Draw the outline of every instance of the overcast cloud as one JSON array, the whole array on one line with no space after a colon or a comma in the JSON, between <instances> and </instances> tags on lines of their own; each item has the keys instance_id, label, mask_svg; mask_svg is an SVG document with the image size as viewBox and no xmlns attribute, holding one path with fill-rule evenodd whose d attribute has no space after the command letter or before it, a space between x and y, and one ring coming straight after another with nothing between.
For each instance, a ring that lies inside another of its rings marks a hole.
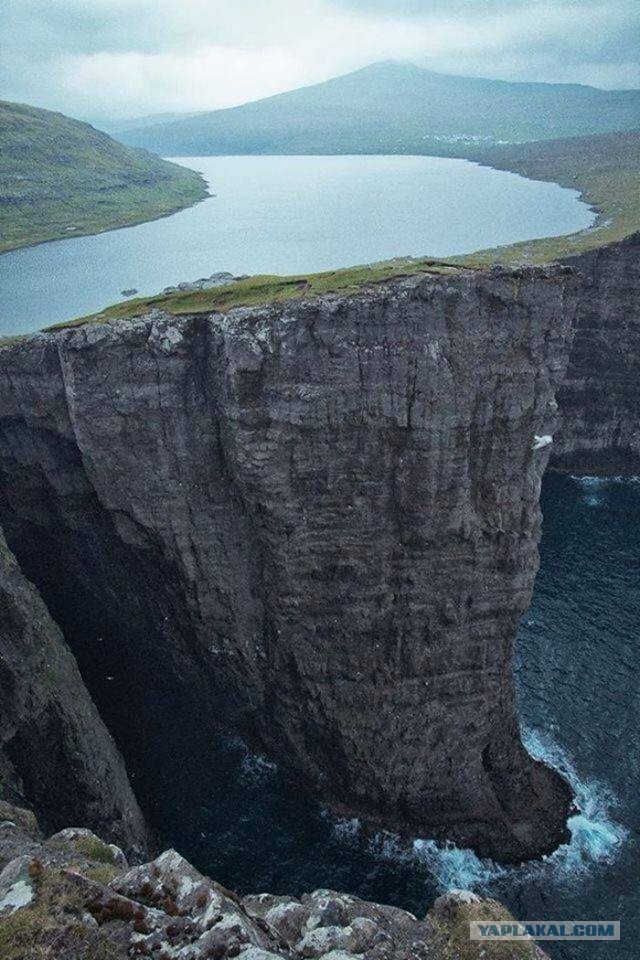
<instances>
[{"instance_id":1,"label":"overcast cloud","mask_svg":"<svg viewBox=\"0 0 640 960\"><path fill-rule=\"evenodd\" d=\"M381 59L407 59L442 72L522 80L573 81L609 88L640 87L640 0L343 0L0 0L0 98L28 102L87 118L127 117L163 111L201 110L229 106L328 78Z\"/></svg>"}]
</instances>

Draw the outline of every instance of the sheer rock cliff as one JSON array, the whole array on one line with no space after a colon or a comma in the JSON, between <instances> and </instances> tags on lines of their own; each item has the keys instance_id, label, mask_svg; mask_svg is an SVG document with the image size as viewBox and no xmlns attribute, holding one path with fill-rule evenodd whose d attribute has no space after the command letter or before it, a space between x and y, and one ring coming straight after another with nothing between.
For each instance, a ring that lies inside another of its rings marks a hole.
<instances>
[{"instance_id":1,"label":"sheer rock cliff","mask_svg":"<svg viewBox=\"0 0 640 960\"><path fill-rule=\"evenodd\" d=\"M36 590L24 577L0 532L0 773L3 796L29 802L38 809L42 824L51 829L61 828L71 822L86 823L138 854L147 850L149 839L143 818L129 784L122 759L85 687L74 659Z\"/></svg>"},{"instance_id":2,"label":"sheer rock cliff","mask_svg":"<svg viewBox=\"0 0 640 960\"><path fill-rule=\"evenodd\" d=\"M580 296L575 323L575 334L566 377L558 393L561 420L554 444L551 466L578 474L611 475L640 475L640 234L635 233L619 243L603 247L567 261L572 268L577 269L581 278Z\"/></svg>"},{"instance_id":3,"label":"sheer rock cliff","mask_svg":"<svg viewBox=\"0 0 640 960\"><path fill-rule=\"evenodd\" d=\"M519 735L511 662L517 623L530 601L538 561L539 493L557 417L555 395L565 375L580 284L574 270L556 267L425 276L391 283L362 293L180 319L160 314L38 335L0 347L0 521L25 573L35 583L80 663L85 678L124 755L153 735L148 718L138 709L135 730L117 729L116 712L94 678L125 662L137 687L192 701L197 720L253 738L335 810L399 830L451 839L492 857L513 861L546 853L564 840L571 793L562 778L526 754Z\"/></svg>"}]
</instances>

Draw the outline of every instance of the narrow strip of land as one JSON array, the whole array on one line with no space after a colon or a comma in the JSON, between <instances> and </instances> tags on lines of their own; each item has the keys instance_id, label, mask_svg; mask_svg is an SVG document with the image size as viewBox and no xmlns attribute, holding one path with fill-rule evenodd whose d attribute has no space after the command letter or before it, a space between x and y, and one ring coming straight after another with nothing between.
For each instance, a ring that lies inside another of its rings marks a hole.
<instances>
[{"instance_id":1,"label":"narrow strip of land","mask_svg":"<svg viewBox=\"0 0 640 960\"><path fill-rule=\"evenodd\" d=\"M177 315L224 311L239 306L253 306L332 293L352 294L391 279L428 272L453 273L461 269L482 268L495 264L510 266L548 263L616 241L640 230L640 131L554 141L544 141L509 147L488 149L468 154L467 158L501 169L512 171L533 179L553 181L579 191L583 199L596 209L597 219L591 228L567 236L534 240L439 261L429 258L401 258L388 262L296 277L256 276L211 289L159 295L131 300L109 307L97 314L59 325L63 327L99 321L140 316L155 308Z\"/></svg>"}]
</instances>

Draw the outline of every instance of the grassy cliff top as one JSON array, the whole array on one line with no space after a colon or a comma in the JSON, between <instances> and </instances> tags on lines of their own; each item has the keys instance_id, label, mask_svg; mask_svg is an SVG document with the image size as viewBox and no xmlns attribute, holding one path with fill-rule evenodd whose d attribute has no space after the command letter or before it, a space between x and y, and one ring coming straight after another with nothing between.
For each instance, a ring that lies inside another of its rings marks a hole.
<instances>
[{"instance_id":1,"label":"grassy cliff top","mask_svg":"<svg viewBox=\"0 0 640 960\"><path fill-rule=\"evenodd\" d=\"M197 173L167 162L142 150L124 146L89 125L69 118L61 114L24 105L0 101L0 252L57 238L101 232L169 214L204 197L207 191L203 180Z\"/></svg>"},{"instance_id":2,"label":"grassy cliff top","mask_svg":"<svg viewBox=\"0 0 640 960\"><path fill-rule=\"evenodd\" d=\"M53 330L81 326L87 323L121 319L133 319L158 309L175 316L214 312L225 312L235 307L258 306L286 301L307 299L333 293L348 295L390 280L430 273L441 275L458 274L462 266L431 259L398 259L377 264L353 267L314 274L294 276L255 275L209 289L164 294L128 300L111 306L96 314L57 324L44 329Z\"/></svg>"},{"instance_id":3,"label":"grassy cliff top","mask_svg":"<svg viewBox=\"0 0 640 960\"><path fill-rule=\"evenodd\" d=\"M516 172L533 179L550 180L580 191L583 199L597 209L597 220L593 227L568 236L530 241L442 261L408 258L372 265L294 277L254 276L232 284L201 291L172 293L131 300L110 307L93 316L58 325L62 327L81 325L88 322L137 317L156 307L174 315L202 313L310 297L333 292L350 294L385 281L423 273L453 274L462 269L485 268L493 264L512 266L547 263L618 240L640 230L640 136L638 132L532 143L478 152L470 158L491 166Z\"/></svg>"}]
</instances>

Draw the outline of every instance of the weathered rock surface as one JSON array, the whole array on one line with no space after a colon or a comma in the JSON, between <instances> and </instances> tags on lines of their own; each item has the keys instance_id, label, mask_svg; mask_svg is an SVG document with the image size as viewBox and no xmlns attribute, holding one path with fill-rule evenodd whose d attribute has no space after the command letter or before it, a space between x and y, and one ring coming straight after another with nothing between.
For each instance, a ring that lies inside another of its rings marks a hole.
<instances>
[{"instance_id":1,"label":"weathered rock surface","mask_svg":"<svg viewBox=\"0 0 640 960\"><path fill-rule=\"evenodd\" d=\"M19 960L49 955L44 951L55 949L56 960L122 960L137 956L164 960L218 960L235 957L245 960L443 960L463 955L466 960L493 956L492 946L469 941L470 919L508 920L507 910L493 901L481 900L470 892L456 891L439 898L423 921L402 909L368 902L329 890L317 890L300 898L263 894L241 898L200 873L175 851L166 851L153 862L129 868L120 850L107 845L89 831L70 830L45 840L25 837L24 852L8 862L0 874L0 955L4 944L10 944ZM542 960L545 956L532 941L516 944L499 944L499 957ZM0 821L0 863L5 852ZM19 810L11 816L19 821Z\"/></svg>"},{"instance_id":2,"label":"weathered rock surface","mask_svg":"<svg viewBox=\"0 0 640 960\"><path fill-rule=\"evenodd\" d=\"M551 447L538 439L555 433L555 397L568 357L577 281L565 268L429 276L397 282L356 297L330 297L220 315L177 318L158 316L38 335L0 349L0 519L27 575L34 580L86 672L87 633L102 641L91 648L104 673L124 660L145 685L169 684L197 701L198 723L216 719L249 734L336 809L402 830L446 836L496 858L519 859L549 851L563 839L570 792L560 777L527 756L520 742L510 667L517 622L529 603L537 564L540 483ZM138 718L135 736L144 742L144 717ZM127 756L126 730L118 742Z\"/></svg>"},{"instance_id":3,"label":"weathered rock surface","mask_svg":"<svg viewBox=\"0 0 640 960\"><path fill-rule=\"evenodd\" d=\"M640 475L640 234L635 234L621 242L595 250L569 262L581 272L582 280L575 326L575 335L566 377L558 393L561 421L555 440L551 462L552 467L577 473L603 475Z\"/></svg>"},{"instance_id":4,"label":"weathered rock surface","mask_svg":"<svg viewBox=\"0 0 640 960\"><path fill-rule=\"evenodd\" d=\"M124 764L83 683L74 658L34 587L24 577L0 532L0 768L3 795L32 803L44 824L51 829L72 822L86 822L132 849L145 850L148 838L143 818L129 785ZM0 826L0 832L8 833L7 845L17 829L36 837L37 829L24 812L14 828ZM0 801L0 816L6 821L4 806Z\"/></svg>"},{"instance_id":5,"label":"weathered rock surface","mask_svg":"<svg viewBox=\"0 0 640 960\"><path fill-rule=\"evenodd\" d=\"M241 277L235 277L232 273L226 272L217 272L206 278L201 278L197 280L181 282L176 286L171 286L164 288L163 293L165 294L177 292L190 292L210 289L237 281L245 278Z\"/></svg>"}]
</instances>

